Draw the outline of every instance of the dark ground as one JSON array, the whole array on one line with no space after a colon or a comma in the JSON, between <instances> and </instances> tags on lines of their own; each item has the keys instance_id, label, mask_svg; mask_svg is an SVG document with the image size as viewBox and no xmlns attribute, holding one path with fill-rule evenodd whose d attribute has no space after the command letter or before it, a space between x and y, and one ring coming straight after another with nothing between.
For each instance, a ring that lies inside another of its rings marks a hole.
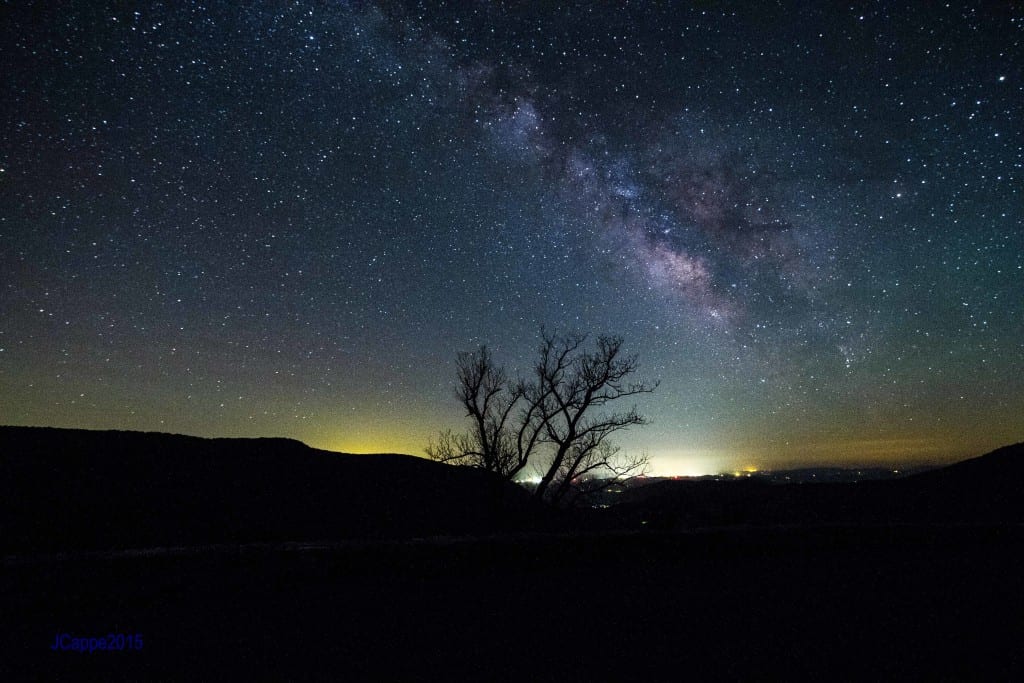
<instances>
[{"instance_id":1,"label":"dark ground","mask_svg":"<svg viewBox=\"0 0 1024 683\"><path fill-rule=\"evenodd\" d=\"M1024 680L1024 443L955 465L900 480L843 484L776 485L768 482L661 482L627 491L608 509L559 514L512 485L480 472L398 455L354 456L321 452L288 440L199 439L174 435L0 427L0 682L28 680L320 680L429 681L558 680ZM143 650L83 653L49 650L59 632L81 637L140 633ZM138 553L125 548L186 548Z\"/></svg>"},{"instance_id":2,"label":"dark ground","mask_svg":"<svg viewBox=\"0 0 1024 683\"><path fill-rule=\"evenodd\" d=\"M1021 680L1024 665L1024 529L1019 526L898 526L874 528L730 529L686 533L561 536L528 535L457 541L352 543L301 550L292 546L217 547L159 556L88 556L4 561L0 581L0 680L635 680L728 679ZM51 652L56 633L91 636L114 632L143 634L142 652Z\"/></svg>"}]
</instances>

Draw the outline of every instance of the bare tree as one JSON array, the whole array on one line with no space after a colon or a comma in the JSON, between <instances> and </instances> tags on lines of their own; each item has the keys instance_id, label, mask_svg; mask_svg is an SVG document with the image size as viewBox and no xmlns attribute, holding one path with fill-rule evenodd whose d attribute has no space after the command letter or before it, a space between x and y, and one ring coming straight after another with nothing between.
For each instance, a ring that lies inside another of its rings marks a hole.
<instances>
[{"instance_id":1,"label":"bare tree","mask_svg":"<svg viewBox=\"0 0 1024 683\"><path fill-rule=\"evenodd\" d=\"M619 450L605 440L612 434L632 426L647 424L634 405L625 411L607 412L601 409L611 402L653 391L658 385L630 380L638 369L637 357L622 355L622 337L603 335L598 337L595 351L581 351L587 336L576 333L560 336L542 331L542 341L532 383L524 385L524 397L528 405L538 405L543 426L542 440L553 448L547 467L535 492L536 497L558 504L563 502L581 478L601 472L611 476L640 473L647 463L646 458L623 459L619 457Z\"/></svg>"},{"instance_id":2,"label":"bare tree","mask_svg":"<svg viewBox=\"0 0 1024 683\"><path fill-rule=\"evenodd\" d=\"M539 405L532 405L523 400L528 387L520 380L512 380L503 367L497 365L486 346L481 346L477 352L459 354L456 393L472 423L471 429L466 433L441 432L436 443L429 444L426 450L428 457L438 461L481 468L493 472L506 479L511 479L526 466L534 449L541 441L543 425Z\"/></svg>"},{"instance_id":3,"label":"bare tree","mask_svg":"<svg viewBox=\"0 0 1024 683\"><path fill-rule=\"evenodd\" d=\"M580 500L620 478L642 473L648 464L646 457L626 457L606 438L614 433L647 422L634 406L626 410L609 412L603 408L613 401L653 391L657 384L629 381L639 368L636 356L622 355L622 337L599 335L593 352L582 349L588 336L576 333L559 336L542 330L539 355L531 380L513 379L496 363L485 345L473 353L459 353L457 395L473 425L464 433L443 432L425 450L433 460L485 469L511 481L540 450L549 450L535 496L558 505Z\"/></svg>"}]
</instances>

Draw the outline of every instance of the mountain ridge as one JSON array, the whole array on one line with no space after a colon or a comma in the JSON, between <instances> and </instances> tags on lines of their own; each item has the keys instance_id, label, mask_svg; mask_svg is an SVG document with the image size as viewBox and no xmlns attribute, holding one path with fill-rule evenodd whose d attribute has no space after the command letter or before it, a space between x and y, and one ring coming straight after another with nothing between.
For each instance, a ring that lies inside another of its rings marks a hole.
<instances>
[{"instance_id":1,"label":"mountain ridge","mask_svg":"<svg viewBox=\"0 0 1024 683\"><path fill-rule=\"evenodd\" d=\"M526 528L540 521L543 511L522 489L480 470L450 467L414 456L398 454L360 455L323 451L289 439L209 439L175 434L0 426L0 547L9 550L99 549L201 543L322 540L332 538L391 538L478 533Z\"/></svg>"},{"instance_id":2,"label":"mountain ridge","mask_svg":"<svg viewBox=\"0 0 1024 683\"><path fill-rule=\"evenodd\" d=\"M1024 473L1024 443L1013 444L952 465L896 479L838 483L774 483L754 477L723 481L664 480L628 489L605 509L584 510L562 516L534 500L526 490L482 470L449 466L406 454L348 454L312 448L298 440L283 438L210 438L165 433L116 430L75 430L41 427L0 427L0 551L18 553L226 543L231 544L422 538L433 536L465 536L559 530L572 532L671 530L729 526L1024 523L1024 498L1018 493Z\"/></svg>"}]
</instances>

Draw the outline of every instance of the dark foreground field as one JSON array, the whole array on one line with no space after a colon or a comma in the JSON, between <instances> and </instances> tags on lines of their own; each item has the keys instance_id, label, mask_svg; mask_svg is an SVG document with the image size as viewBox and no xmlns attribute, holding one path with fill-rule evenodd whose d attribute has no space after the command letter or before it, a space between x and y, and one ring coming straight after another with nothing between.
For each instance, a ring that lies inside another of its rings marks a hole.
<instances>
[{"instance_id":1,"label":"dark foreground field","mask_svg":"<svg viewBox=\"0 0 1024 683\"><path fill-rule=\"evenodd\" d=\"M1021 680L1024 662L1024 530L1020 526L905 526L901 527L730 529L691 533L576 536L520 535L477 540L350 543L327 547L227 546L149 555L93 555L6 560L0 571L0 680L18 680L644 680L800 678L834 679ZM59 631L82 637L131 632L143 635L142 651L80 653L50 651Z\"/></svg>"}]
</instances>

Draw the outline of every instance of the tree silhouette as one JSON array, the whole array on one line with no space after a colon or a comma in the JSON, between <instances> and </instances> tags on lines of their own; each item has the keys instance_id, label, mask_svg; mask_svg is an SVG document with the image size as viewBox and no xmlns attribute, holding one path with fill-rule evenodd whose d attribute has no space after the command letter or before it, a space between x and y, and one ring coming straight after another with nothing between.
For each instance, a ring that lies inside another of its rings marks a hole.
<instances>
[{"instance_id":1,"label":"tree silhouette","mask_svg":"<svg viewBox=\"0 0 1024 683\"><path fill-rule=\"evenodd\" d=\"M653 391L658 385L629 381L638 369L637 357L622 355L622 337L599 335L594 352L581 350L587 336L576 332L562 336L542 331L542 341L532 383L525 385L527 403L539 405L543 423L543 441L552 445L552 453L535 492L536 497L556 503L565 503L575 484L582 484L588 475L603 474L607 478L641 473L648 463L645 457L628 459L620 457L619 449L606 440L613 433L648 422L633 406L624 411L606 412L601 409L613 401Z\"/></svg>"},{"instance_id":2,"label":"tree silhouette","mask_svg":"<svg viewBox=\"0 0 1024 683\"><path fill-rule=\"evenodd\" d=\"M648 463L645 457L626 457L606 438L618 431L648 422L633 408L609 413L602 408L613 401L653 391L657 384L630 381L638 368L637 357L622 355L622 337L604 335L597 337L595 350L584 350L587 335L576 333L557 335L542 330L538 358L531 378L512 380L504 368L497 365L485 345L475 352L459 354L456 393L473 425L464 434L445 431L427 447L427 455L435 460L487 469L507 479L515 478L540 451L546 452L535 496L558 505L578 501L620 477L641 473Z\"/></svg>"},{"instance_id":3,"label":"tree silhouette","mask_svg":"<svg viewBox=\"0 0 1024 683\"><path fill-rule=\"evenodd\" d=\"M543 422L540 418L540 405L528 405L523 401L527 388L521 380L512 381L503 367L495 365L492 355L485 345L475 352L458 354L456 394L472 423L472 428L466 433L454 433L450 430L442 431L436 443L429 444L426 450L428 457L438 461L481 468L493 472L509 481L526 466L542 435Z\"/></svg>"}]
</instances>

